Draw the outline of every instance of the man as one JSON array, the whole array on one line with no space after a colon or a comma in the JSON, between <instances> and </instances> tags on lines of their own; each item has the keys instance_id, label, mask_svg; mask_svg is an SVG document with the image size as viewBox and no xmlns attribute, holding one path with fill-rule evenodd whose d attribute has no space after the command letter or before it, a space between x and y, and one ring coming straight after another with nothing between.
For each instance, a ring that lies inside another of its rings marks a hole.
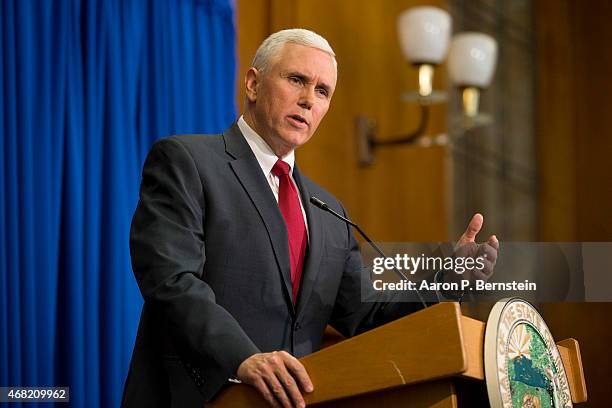
<instances>
[{"instance_id":1,"label":"man","mask_svg":"<svg viewBox=\"0 0 612 408\"><path fill-rule=\"evenodd\" d=\"M245 78L246 96L244 116L221 135L198 135L176 136L155 143L144 166L140 201L132 223L131 242L133 269L145 301L122 406L199 406L211 399L231 378L254 386L272 406L304 406L303 392L313 391L313 384L297 358L318 350L327 323L349 337L419 309L419 303L399 303L381 295L379 303L361 303L362 262L356 241L347 225L308 203L310 196L318 196L337 212L347 214L339 202L330 194L301 174L294 162L294 150L309 141L328 110L336 85L337 71L334 53L325 39L310 31L298 29L276 32L262 43ZM462 240L472 242L482 223L482 217L475 217Z\"/></svg>"}]
</instances>

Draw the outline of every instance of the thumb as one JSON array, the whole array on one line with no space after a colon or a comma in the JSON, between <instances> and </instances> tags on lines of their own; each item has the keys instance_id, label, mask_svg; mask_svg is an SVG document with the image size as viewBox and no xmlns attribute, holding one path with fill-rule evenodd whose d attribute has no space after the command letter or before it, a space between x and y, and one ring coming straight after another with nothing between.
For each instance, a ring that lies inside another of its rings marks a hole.
<instances>
[{"instance_id":1,"label":"thumb","mask_svg":"<svg viewBox=\"0 0 612 408\"><path fill-rule=\"evenodd\" d=\"M480 213L476 213L472 218L463 234L459 239L458 244L460 245L468 243L475 242L476 235L478 234L482 227L483 223L483 217Z\"/></svg>"}]
</instances>

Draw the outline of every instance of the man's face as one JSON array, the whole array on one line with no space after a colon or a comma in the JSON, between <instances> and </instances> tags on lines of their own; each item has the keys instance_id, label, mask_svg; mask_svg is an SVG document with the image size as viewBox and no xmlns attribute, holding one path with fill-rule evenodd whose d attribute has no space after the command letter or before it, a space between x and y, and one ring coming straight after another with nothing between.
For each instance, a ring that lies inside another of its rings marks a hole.
<instances>
[{"instance_id":1,"label":"man's face","mask_svg":"<svg viewBox=\"0 0 612 408\"><path fill-rule=\"evenodd\" d=\"M281 157L305 143L311 138L328 109L336 83L336 69L332 57L323 51L310 47L288 43L271 60L265 72L259 72L252 67L245 79L247 96L250 107L246 115L257 132L270 146L277 156Z\"/></svg>"}]
</instances>

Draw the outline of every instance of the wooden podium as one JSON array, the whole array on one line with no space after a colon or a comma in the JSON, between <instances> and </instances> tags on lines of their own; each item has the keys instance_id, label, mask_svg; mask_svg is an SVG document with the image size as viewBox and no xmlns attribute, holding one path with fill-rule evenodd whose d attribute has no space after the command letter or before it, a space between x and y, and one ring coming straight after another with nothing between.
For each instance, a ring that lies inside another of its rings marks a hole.
<instances>
[{"instance_id":1,"label":"wooden podium","mask_svg":"<svg viewBox=\"0 0 612 408\"><path fill-rule=\"evenodd\" d=\"M483 407L489 406L484 378L483 357L485 326L483 322L462 315L458 303L441 303L324 349L301 359L314 384L314 392L305 395L306 406L325 407ZM573 403L586 402L586 388L578 344L575 340L569 339L557 343L567 374ZM268 407L265 402L252 387L240 384L227 387L209 406L218 408L229 407Z\"/></svg>"}]
</instances>

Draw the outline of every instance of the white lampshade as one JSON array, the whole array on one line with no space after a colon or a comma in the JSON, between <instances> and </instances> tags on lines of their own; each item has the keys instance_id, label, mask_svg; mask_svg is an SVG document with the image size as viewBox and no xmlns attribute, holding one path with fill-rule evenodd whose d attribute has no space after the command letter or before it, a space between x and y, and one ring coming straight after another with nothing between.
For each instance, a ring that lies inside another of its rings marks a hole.
<instances>
[{"instance_id":1,"label":"white lampshade","mask_svg":"<svg viewBox=\"0 0 612 408\"><path fill-rule=\"evenodd\" d=\"M485 88L489 86L495 69L497 56L497 43L494 38L485 34L479 33L466 32L454 36L451 43L447 64L450 78L453 83L458 86L468 86L480 88Z\"/></svg>"},{"instance_id":2,"label":"white lampshade","mask_svg":"<svg viewBox=\"0 0 612 408\"><path fill-rule=\"evenodd\" d=\"M422 6L408 9L400 14L398 18L398 29L400 45L406 59L413 64L420 64L424 63L433 64L439 64L444 60L448 47L451 29L451 19L449 13L442 9L429 6Z\"/></svg>"}]
</instances>

